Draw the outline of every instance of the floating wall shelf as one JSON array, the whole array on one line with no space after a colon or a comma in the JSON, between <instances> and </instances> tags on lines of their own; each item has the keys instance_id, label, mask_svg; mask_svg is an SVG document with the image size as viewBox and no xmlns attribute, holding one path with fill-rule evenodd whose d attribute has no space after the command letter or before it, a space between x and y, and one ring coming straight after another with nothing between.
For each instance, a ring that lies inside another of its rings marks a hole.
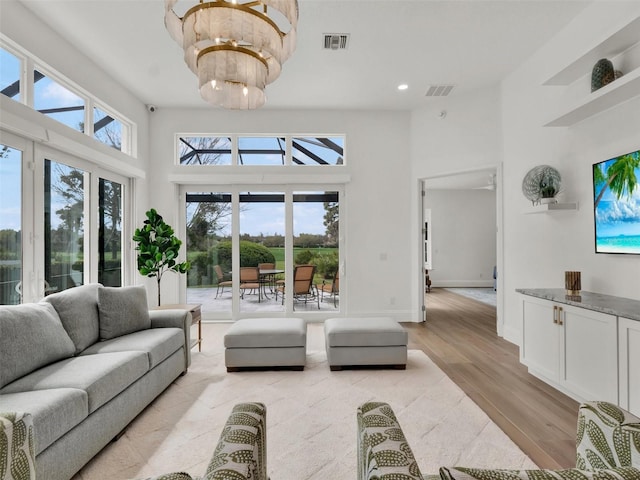
<instances>
[{"instance_id":1,"label":"floating wall shelf","mask_svg":"<svg viewBox=\"0 0 640 480\"><path fill-rule=\"evenodd\" d=\"M578 202L574 203L564 203L544 204L532 206L529 207L522 213L527 214L535 214L562 211L578 210Z\"/></svg>"},{"instance_id":2,"label":"floating wall shelf","mask_svg":"<svg viewBox=\"0 0 640 480\"><path fill-rule=\"evenodd\" d=\"M562 113L544 125L551 127L563 127L570 126L640 95L640 67L592 93L582 101Z\"/></svg>"},{"instance_id":3,"label":"floating wall shelf","mask_svg":"<svg viewBox=\"0 0 640 480\"><path fill-rule=\"evenodd\" d=\"M590 72L597 61L602 58L612 58L620 54L640 41L640 17L637 17L570 64L542 84L544 85L567 86Z\"/></svg>"},{"instance_id":4,"label":"floating wall shelf","mask_svg":"<svg viewBox=\"0 0 640 480\"><path fill-rule=\"evenodd\" d=\"M567 127L598 114L636 97L640 96L640 67L636 63L636 68L627 72L621 77L594 92L590 93L569 108L564 109L547 122L544 126L553 127ZM637 47L640 42L640 15L623 25L611 35L599 43L547 80L543 85L560 86L568 86L580 79L590 74L594 64L601 58L614 58Z\"/></svg>"}]
</instances>

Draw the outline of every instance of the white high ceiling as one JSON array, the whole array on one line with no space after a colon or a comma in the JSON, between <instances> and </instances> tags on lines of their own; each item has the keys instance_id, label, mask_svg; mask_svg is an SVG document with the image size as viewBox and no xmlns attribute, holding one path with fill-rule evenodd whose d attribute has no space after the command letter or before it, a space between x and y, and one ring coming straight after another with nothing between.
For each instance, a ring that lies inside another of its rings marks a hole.
<instances>
[{"instance_id":1,"label":"white high ceiling","mask_svg":"<svg viewBox=\"0 0 640 480\"><path fill-rule=\"evenodd\" d=\"M494 1L472 0L340 0L299 0L300 16L297 50L283 68L282 76L267 88L267 108L316 108L409 110L424 107L435 100L424 96L430 84L455 84L452 96L497 83L545 43L589 3L576 0L506 0ZM169 36L164 26L164 2L160 0L21 0L26 6L144 102L160 107L181 106L210 108L197 93L197 80L183 62L181 50ZM350 33L350 44L346 51L322 50L324 33ZM399 92L396 88L399 83L408 83L408 91Z\"/></svg>"}]
</instances>

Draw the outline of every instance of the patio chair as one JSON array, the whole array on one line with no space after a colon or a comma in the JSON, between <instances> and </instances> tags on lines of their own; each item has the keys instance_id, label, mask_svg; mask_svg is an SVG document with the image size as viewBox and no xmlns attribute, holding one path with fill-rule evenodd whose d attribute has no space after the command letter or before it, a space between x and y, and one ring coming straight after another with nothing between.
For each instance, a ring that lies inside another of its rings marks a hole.
<instances>
[{"instance_id":1,"label":"patio chair","mask_svg":"<svg viewBox=\"0 0 640 480\"><path fill-rule=\"evenodd\" d=\"M260 271L260 282L262 283L266 293L267 285L272 293L275 285L275 274L271 273L267 274L262 273L263 271L268 270L275 270L275 263L259 263L258 267Z\"/></svg>"},{"instance_id":2,"label":"patio chair","mask_svg":"<svg viewBox=\"0 0 640 480\"><path fill-rule=\"evenodd\" d=\"M323 300L326 293L331 297L333 297L334 308L335 306L337 309L337 297L339 293L339 271L336 271L333 281L330 283L326 283L326 280L323 280L322 284L318 286L321 294L321 300Z\"/></svg>"},{"instance_id":3,"label":"patio chair","mask_svg":"<svg viewBox=\"0 0 640 480\"><path fill-rule=\"evenodd\" d=\"M305 304L310 301L316 301L319 309L320 309L319 298L318 292L314 283L313 283L316 267L315 265L297 265L294 269L294 280L293 297L295 301L303 301ZM282 303L284 303L284 297L286 290L286 285L279 285L276 291L282 293Z\"/></svg>"},{"instance_id":4,"label":"patio chair","mask_svg":"<svg viewBox=\"0 0 640 480\"><path fill-rule=\"evenodd\" d=\"M258 267L240 267L240 282L241 298L244 299L244 295L246 290L256 290L258 294L258 299L260 303L262 297L261 288L259 269Z\"/></svg>"},{"instance_id":5,"label":"patio chair","mask_svg":"<svg viewBox=\"0 0 640 480\"><path fill-rule=\"evenodd\" d=\"M217 277L217 285L216 298L218 298L218 295L224 292L224 287L232 287L232 280L225 280L225 276L220 265L214 265L214 271Z\"/></svg>"}]
</instances>

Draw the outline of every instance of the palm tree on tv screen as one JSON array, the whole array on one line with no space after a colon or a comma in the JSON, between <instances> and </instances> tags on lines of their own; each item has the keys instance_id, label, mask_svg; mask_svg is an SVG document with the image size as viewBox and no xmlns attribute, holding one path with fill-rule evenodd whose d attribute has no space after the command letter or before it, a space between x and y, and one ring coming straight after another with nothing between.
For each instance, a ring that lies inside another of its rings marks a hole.
<instances>
[{"instance_id":1,"label":"palm tree on tv screen","mask_svg":"<svg viewBox=\"0 0 640 480\"><path fill-rule=\"evenodd\" d=\"M636 151L619 157L607 167L605 163L594 168L594 181L595 187L602 187L594 203L596 208L608 187L616 196L618 200L626 193L627 197L631 196L638 184L638 180L636 176L635 170L640 168L640 151Z\"/></svg>"}]
</instances>

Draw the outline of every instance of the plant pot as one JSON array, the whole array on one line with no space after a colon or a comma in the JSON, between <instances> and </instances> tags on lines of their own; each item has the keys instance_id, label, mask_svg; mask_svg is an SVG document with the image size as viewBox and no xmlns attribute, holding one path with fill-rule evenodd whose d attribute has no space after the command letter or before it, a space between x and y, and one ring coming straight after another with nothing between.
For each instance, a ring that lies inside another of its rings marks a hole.
<instances>
[{"instance_id":1,"label":"plant pot","mask_svg":"<svg viewBox=\"0 0 640 480\"><path fill-rule=\"evenodd\" d=\"M557 203L556 199L553 197L544 197L540 199L540 204L552 204Z\"/></svg>"}]
</instances>

